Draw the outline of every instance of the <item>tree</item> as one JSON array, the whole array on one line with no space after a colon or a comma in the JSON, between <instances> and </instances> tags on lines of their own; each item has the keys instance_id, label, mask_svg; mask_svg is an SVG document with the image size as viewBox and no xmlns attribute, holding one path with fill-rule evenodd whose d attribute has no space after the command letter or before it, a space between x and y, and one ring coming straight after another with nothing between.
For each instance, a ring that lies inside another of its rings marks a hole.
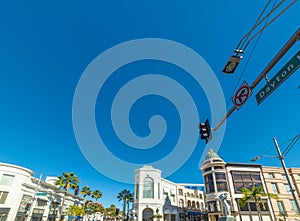
<instances>
[{"instance_id":1,"label":"tree","mask_svg":"<svg viewBox=\"0 0 300 221\"><path fill-rule=\"evenodd\" d=\"M64 173L60 176L58 176L58 180L54 184L59 186L59 189L64 189L64 194L62 202L60 211L59 212L59 219L62 220L62 211L63 213L65 199L69 188L74 188L78 187L78 183L80 183L79 177L74 174L76 173L72 172L68 173L69 172L62 172Z\"/></svg>"},{"instance_id":2,"label":"tree","mask_svg":"<svg viewBox=\"0 0 300 221\"><path fill-rule=\"evenodd\" d=\"M127 196L127 213L126 216L128 221L129 217L129 209L130 203L133 203L134 199L134 197L132 193L129 193Z\"/></svg>"},{"instance_id":3,"label":"tree","mask_svg":"<svg viewBox=\"0 0 300 221\"><path fill-rule=\"evenodd\" d=\"M86 202L86 198L87 196L91 196L92 192L93 191L89 188L91 187L85 186L81 189L80 194L84 195L83 196L84 200L84 202Z\"/></svg>"},{"instance_id":4,"label":"tree","mask_svg":"<svg viewBox=\"0 0 300 221\"><path fill-rule=\"evenodd\" d=\"M100 198L102 197L102 192L100 190L96 190L92 192L91 197L96 199L96 201Z\"/></svg>"},{"instance_id":5,"label":"tree","mask_svg":"<svg viewBox=\"0 0 300 221\"><path fill-rule=\"evenodd\" d=\"M269 197L274 199L278 199L278 196L275 194L269 193L265 193L263 187L261 185L257 187L256 186L252 186L251 190L245 187L241 188L241 192L243 193L243 197L239 200L239 205L242 206L246 206L247 202L250 201L254 201L256 205L256 209L257 209L260 221L263 221L261 213L260 203L265 211L266 208L263 199L263 197Z\"/></svg>"},{"instance_id":6,"label":"tree","mask_svg":"<svg viewBox=\"0 0 300 221\"><path fill-rule=\"evenodd\" d=\"M119 201L123 201L123 220L125 220L126 214L126 206L128 199L133 194L128 190L125 189L123 190L118 194L117 199L119 199Z\"/></svg>"},{"instance_id":7,"label":"tree","mask_svg":"<svg viewBox=\"0 0 300 221\"><path fill-rule=\"evenodd\" d=\"M70 205L67 210L68 214L68 215L73 216L83 216L85 212L84 207L75 205Z\"/></svg>"},{"instance_id":8,"label":"tree","mask_svg":"<svg viewBox=\"0 0 300 221\"><path fill-rule=\"evenodd\" d=\"M89 219L91 215L94 215L94 219L96 214L97 213L102 213L104 212L104 208L103 205L97 202L93 202L92 200L87 200L84 206L85 212L85 214L89 215Z\"/></svg>"}]
</instances>

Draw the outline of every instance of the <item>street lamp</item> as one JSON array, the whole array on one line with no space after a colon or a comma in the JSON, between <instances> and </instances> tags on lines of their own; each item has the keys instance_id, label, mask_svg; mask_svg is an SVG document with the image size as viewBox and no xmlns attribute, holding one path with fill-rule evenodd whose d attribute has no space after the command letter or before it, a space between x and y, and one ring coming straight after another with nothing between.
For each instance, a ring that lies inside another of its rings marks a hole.
<instances>
[{"instance_id":1,"label":"street lamp","mask_svg":"<svg viewBox=\"0 0 300 221\"><path fill-rule=\"evenodd\" d=\"M298 200L298 198L295 193L296 192L294 187L291 182L286 166L284 161L284 157L289 151L296 142L300 137L300 133L299 135L295 136L287 148L284 152L284 154L282 155L278 144L276 139L274 136L273 141L275 146L278 154L278 157L273 156L269 156L261 155L257 156L250 161L255 161L261 158L262 157L266 157L277 158L281 161L282 167L284 171L289 186L294 200L296 205L297 209L296 213L300 214L300 206Z\"/></svg>"}]
</instances>

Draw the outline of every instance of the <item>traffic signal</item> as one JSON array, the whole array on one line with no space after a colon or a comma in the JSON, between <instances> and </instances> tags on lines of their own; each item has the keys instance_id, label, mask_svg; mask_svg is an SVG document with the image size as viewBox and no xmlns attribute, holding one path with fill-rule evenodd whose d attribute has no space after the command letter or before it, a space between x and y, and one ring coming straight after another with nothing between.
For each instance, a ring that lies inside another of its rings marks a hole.
<instances>
[{"instance_id":1,"label":"traffic signal","mask_svg":"<svg viewBox=\"0 0 300 221\"><path fill-rule=\"evenodd\" d=\"M235 70L240 62L242 58L242 56L234 55L232 56L231 56L229 60L223 69L222 72L226 74L232 74Z\"/></svg>"},{"instance_id":2,"label":"traffic signal","mask_svg":"<svg viewBox=\"0 0 300 221\"><path fill-rule=\"evenodd\" d=\"M30 207L31 207L31 203L26 203L25 208L25 212L29 211Z\"/></svg>"},{"instance_id":3,"label":"traffic signal","mask_svg":"<svg viewBox=\"0 0 300 221\"><path fill-rule=\"evenodd\" d=\"M200 123L199 125L200 133L201 137L200 138L204 140L206 140L206 145L212 138L211 129L209 123L208 118L204 123Z\"/></svg>"}]
</instances>

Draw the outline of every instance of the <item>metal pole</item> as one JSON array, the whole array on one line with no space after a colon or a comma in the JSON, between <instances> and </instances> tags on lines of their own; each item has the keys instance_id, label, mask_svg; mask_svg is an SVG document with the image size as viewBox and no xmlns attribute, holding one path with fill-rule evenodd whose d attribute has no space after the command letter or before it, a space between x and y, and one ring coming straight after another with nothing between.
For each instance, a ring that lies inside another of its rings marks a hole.
<instances>
[{"instance_id":1,"label":"metal pole","mask_svg":"<svg viewBox=\"0 0 300 221\"><path fill-rule=\"evenodd\" d=\"M299 214L300 210L300 208L297 195L295 193L295 189L292 184L290 180L289 174L288 174L286 166L284 161L284 157L283 157L279 148L279 146L275 137L273 139L276 149L277 150L279 159L281 162L285 175L288 182L288 184L292 193L292 195L293 197L298 211L295 212Z\"/></svg>"},{"instance_id":2,"label":"metal pole","mask_svg":"<svg viewBox=\"0 0 300 221\"><path fill-rule=\"evenodd\" d=\"M253 90L260 82L278 62L287 52L299 39L300 41L300 28L297 29L297 30L292 36L281 49L267 66L260 74L256 79L250 86L251 90ZM215 128L212 128L212 130L216 131L224 122L236 109L234 105L229 111L221 120Z\"/></svg>"}]
</instances>

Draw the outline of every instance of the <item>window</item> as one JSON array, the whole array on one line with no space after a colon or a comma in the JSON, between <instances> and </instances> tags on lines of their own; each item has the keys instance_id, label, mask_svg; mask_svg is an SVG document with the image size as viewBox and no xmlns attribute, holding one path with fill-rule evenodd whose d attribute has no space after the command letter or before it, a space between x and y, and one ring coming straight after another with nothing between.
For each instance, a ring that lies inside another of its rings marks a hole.
<instances>
[{"instance_id":1,"label":"window","mask_svg":"<svg viewBox=\"0 0 300 221\"><path fill-rule=\"evenodd\" d=\"M247 187L245 188L251 189L253 185L257 187L262 185L261 177L259 172L236 171L232 171L232 176L236 193L240 191L242 187Z\"/></svg>"},{"instance_id":2,"label":"window","mask_svg":"<svg viewBox=\"0 0 300 221\"><path fill-rule=\"evenodd\" d=\"M226 177L224 173L215 173L216 180L226 180Z\"/></svg>"},{"instance_id":3,"label":"window","mask_svg":"<svg viewBox=\"0 0 300 221\"><path fill-rule=\"evenodd\" d=\"M277 201L277 205L280 212L280 213L284 213L285 211L283 206L283 202L281 201Z\"/></svg>"},{"instance_id":4,"label":"window","mask_svg":"<svg viewBox=\"0 0 300 221\"><path fill-rule=\"evenodd\" d=\"M282 178L285 179L286 179L286 178L285 174L282 174Z\"/></svg>"},{"instance_id":5,"label":"window","mask_svg":"<svg viewBox=\"0 0 300 221\"><path fill-rule=\"evenodd\" d=\"M291 193L292 192L290 186L288 184L284 184L285 188L287 193Z\"/></svg>"},{"instance_id":6,"label":"window","mask_svg":"<svg viewBox=\"0 0 300 221\"><path fill-rule=\"evenodd\" d=\"M183 195L183 190L181 189L178 190L179 194L179 195Z\"/></svg>"},{"instance_id":7,"label":"window","mask_svg":"<svg viewBox=\"0 0 300 221\"><path fill-rule=\"evenodd\" d=\"M152 178L148 177L147 176L144 180L143 191L143 198L154 198L154 182Z\"/></svg>"},{"instance_id":8,"label":"window","mask_svg":"<svg viewBox=\"0 0 300 221\"><path fill-rule=\"evenodd\" d=\"M203 199L203 198L202 194L199 194L199 198L202 199Z\"/></svg>"},{"instance_id":9,"label":"window","mask_svg":"<svg viewBox=\"0 0 300 221\"><path fill-rule=\"evenodd\" d=\"M277 184L276 183L272 183L272 188L273 192L277 194L278 192Z\"/></svg>"},{"instance_id":10,"label":"window","mask_svg":"<svg viewBox=\"0 0 300 221\"><path fill-rule=\"evenodd\" d=\"M0 184L0 185L11 186L14 178L14 175L4 174L3 175L1 179Z\"/></svg>"},{"instance_id":11,"label":"window","mask_svg":"<svg viewBox=\"0 0 300 221\"><path fill-rule=\"evenodd\" d=\"M217 188L218 193L219 192L224 191L228 191L227 182L217 182L219 181L216 182Z\"/></svg>"},{"instance_id":12,"label":"window","mask_svg":"<svg viewBox=\"0 0 300 221\"><path fill-rule=\"evenodd\" d=\"M160 183L158 183L158 199L160 199Z\"/></svg>"},{"instance_id":13,"label":"window","mask_svg":"<svg viewBox=\"0 0 300 221\"><path fill-rule=\"evenodd\" d=\"M296 204L294 200L290 200L290 202L292 209L293 210L297 213L299 213L298 209L297 208Z\"/></svg>"},{"instance_id":14,"label":"window","mask_svg":"<svg viewBox=\"0 0 300 221\"><path fill-rule=\"evenodd\" d=\"M214 193L215 191L214 187L213 176L212 174L207 174L209 175L204 176L205 184L206 192L209 193Z\"/></svg>"},{"instance_id":15,"label":"window","mask_svg":"<svg viewBox=\"0 0 300 221\"><path fill-rule=\"evenodd\" d=\"M203 212L204 208L204 203L201 202L201 209Z\"/></svg>"},{"instance_id":16,"label":"window","mask_svg":"<svg viewBox=\"0 0 300 221\"><path fill-rule=\"evenodd\" d=\"M47 201L46 200L38 199L37 200L37 206L39 207L43 207L47 205Z\"/></svg>"},{"instance_id":17,"label":"window","mask_svg":"<svg viewBox=\"0 0 300 221\"><path fill-rule=\"evenodd\" d=\"M215 166L214 169L225 169L221 166Z\"/></svg>"},{"instance_id":18,"label":"window","mask_svg":"<svg viewBox=\"0 0 300 221\"><path fill-rule=\"evenodd\" d=\"M274 178L274 174L272 173L270 173L268 174L269 178Z\"/></svg>"},{"instance_id":19,"label":"window","mask_svg":"<svg viewBox=\"0 0 300 221\"><path fill-rule=\"evenodd\" d=\"M261 211L269 211L269 209L267 201L264 200L264 202L263 200L264 204L260 203L260 207Z\"/></svg>"},{"instance_id":20,"label":"window","mask_svg":"<svg viewBox=\"0 0 300 221\"><path fill-rule=\"evenodd\" d=\"M0 204L4 204L8 195L8 192L0 191Z\"/></svg>"},{"instance_id":21,"label":"window","mask_svg":"<svg viewBox=\"0 0 300 221\"><path fill-rule=\"evenodd\" d=\"M135 195L136 193L136 199L139 199L139 185L140 184L136 183L136 190Z\"/></svg>"},{"instance_id":22,"label":"window","mask_svg":"<svg viewBox=\"0 0 300 221\"><path fill-rule=\"evenodd\" d=\"M183 208L184 207L184 203L183 199L180 199L179 202L179 207Z\"/></svg>"},{"instance_id":23,"label":"window","mask_svg":"<svg viewBox=\"0 0 300 221\"><path fill-rule=\"evenodd\" d=\"M246 205L242 207L242 206L239 205L239 199L237 199L237 202L240 208L240 211L257 211L257 207L255 202L252 201L251 203L251 201L246 203ZM264 207L261 203L260 206L260 210L263 211L269 211L268 204L266 200L262 201L264 202Z\"/></svg>"},{"instance_id":24,"label":"window","mask_svg":"<svg viewBox=\"0 0 300 221\"><path fill-rule=\"evenodd\" d=\"M211 171L212 169L213 168L209 167L205 169L204 168L204 172Z\"/></svg>"}]
</instances>

